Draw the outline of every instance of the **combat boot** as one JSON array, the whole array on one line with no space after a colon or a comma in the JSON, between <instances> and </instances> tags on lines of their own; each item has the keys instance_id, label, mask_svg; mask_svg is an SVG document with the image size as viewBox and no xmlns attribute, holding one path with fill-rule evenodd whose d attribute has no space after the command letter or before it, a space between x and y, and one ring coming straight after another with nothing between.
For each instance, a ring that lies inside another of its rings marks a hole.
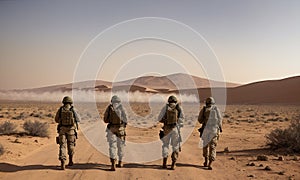
<instances>
[{"instance_id":1,"label":"combat boot","mask_svg":"<svg viewBox=\"0 0 300 180\"><path fill-rule=\"evenodd\" d=\"M163 169L167 169L167 158L163 158L163 163L162 167Z\"/></svg>"},{"instance_id":2,"label":"combat boot","mask_svg":"<svg viewBox=\"0 0 300 180\"><path fill-rule=\"evenodd\" d=\"M176 166L176 161L172 161L171 170L175 170Z\"/></svg>"},{"instance_id":3,"label":"combat boot","mask_svg":"<svg viewBox=\"0 0 300 180\"><path fill-rule=\"evenodd\" d=\"M116 170L116 160L111 158L111 169L109 170L114 171Z\"/></svg>"},{"instance_id":4,"label":"combat boot","mask_svg":"<svg viewBox=\"0 0 300 180\"><path fill-rule=\"evenodd\" d=\"M203 164L205 168L206 167L208 166L208 158L205 157L205 160Z\"/></svg>"},{"instance_id":5,"label":"combat boot","mask_svg":"<svg viewBox=\"0 0 300 180\"><path fill-rule=\"evenodd\" d=\"M61 160L61 170L65 170L65 161L63 160Z\"/></svg>"},{"instance_id":6,"label":"combat boot","mask_svg":"<svg viewBox=\"0 0 300 180\"><path fill-rule=\"evenodd\" d=\"M212 165L211 167L212 161L209 161L208 168L208 170L212 170Z\"/></svg>"},{"instance_id":7,"label":"combat boot","mask_svg":"<svg viewBox=\"0 0 300 180\"><path fill-rule=\"evenodd\" d=\"M73 166L74 162L73 164L73 155L69 155L69 161L68 166Z\"/></svg>"},{"instance_id":8,"label":"combat boot","mask_svg":"<svg viewBox=\"0 0 300 180\"><path fill-rule=\"evenodd\" d=\"M118 161L118 165L117 163L116 167L121 168L122 166L122 161Z\"/></svg>"}]
</instances>

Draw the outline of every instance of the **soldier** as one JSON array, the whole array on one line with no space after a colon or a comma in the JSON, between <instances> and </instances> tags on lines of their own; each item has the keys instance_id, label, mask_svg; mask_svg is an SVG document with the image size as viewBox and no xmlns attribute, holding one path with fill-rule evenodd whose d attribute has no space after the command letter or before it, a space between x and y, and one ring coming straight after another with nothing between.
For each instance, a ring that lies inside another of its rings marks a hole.
<instances>
[{"instance_id":1,"label":"soldier","mask_svg":"<svg viewBox=\"0 0 300 180\"><path fill-rule=\"evenodd\" d=\"M72 166L74 163L73 164L73 159L75 143L77 138L78 122L80 122L80 119L78 115L75 111L72 105L73 103L72 98L68 96L65 96L62 101L63 105L59 109L56 114L55 118L55 122L58 123L57 130L59 134L57 138L57 142L60 146L59 147L59 159L61 162L61 169L63 170L65 169L66 153L66 143L67 145L68 153L69 157L69 161L68 166Z\"/></svg>"},{"instance_id":2,"label":"soldier","mask_svg":"<svg viewBox=\"0 0 300 180\"><path fill-rule=\"evenodd\" d=\"M165 169L167 168L167 161L169 148L169 144L171 144L172 148L172 156L171 154L172 161L171 170L174 170L176 166L176 162L178 158L179 151L181 151L180 143L181 141L180 128L183 127L184 116L183 111L181 107L177 102L177 98L174 96L170 96L168 99L168 104L165 105L161 111L160 115L159 116L159 122L163 123L164 124L163 129L160 134L160 137L163 143L162 148L163 163L162 168Z\"/></svg>"},{"instance_id":3,"label":"soldier","mask_svg":"<svg viewBox=\"0 0 300 180\"><path fill-rule=\"evenodd\" d=\"M127 119L125 111L121 103L121 99L118 96L114 95L111 99L111 103L106 109L104 116L104 123L108 123L106 131L107 133L107 140L109 143L109 151L111 163L111 171L115 171L116 167L122 167L122 159L124 155L125 138L126 134L125 130L127 123ZM118 148L118 156L119 160L117 166L116 163L117 158L116 152Z\"/></svg>"},{"instance_id":4,"label":"soldier","mask_svg":"<svg viewBox=\"0 0 300 180\"><path fill-rule=\"evenodd\" d=\"M202 137L204 149L203 150L203 156L205 159L204 163L204 167L208 167L209 170L212 170L212 162L215 161L216 155L216 148L219 137L219 133L222 132L222 118L219 110L215 104L214 98L210 97L206 99L206 106L203 107L200 112L198 118L198 122L203 125L202 126L199 130L200 134L201 139Z\"/></svg>"}]
</instances>

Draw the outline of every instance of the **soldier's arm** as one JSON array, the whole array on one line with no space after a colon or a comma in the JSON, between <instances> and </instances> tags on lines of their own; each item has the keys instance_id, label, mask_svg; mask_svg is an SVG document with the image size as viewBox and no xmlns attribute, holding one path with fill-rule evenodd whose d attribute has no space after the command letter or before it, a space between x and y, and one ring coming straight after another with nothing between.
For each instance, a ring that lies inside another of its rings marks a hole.
<instances>
[{"instance_id":1,"label":"soldier's arm","mask_svg":"<svg viewBox=\"0 0 300 180\"><path fill-rule=\"evenodd\" d=\"M76 122L80 122L81 121L81 117L80 116L77 112L76 109L73 109L73 111L75 119Z\"/></svg>"},{"instance_id":2,"label":"soldier's arm","mask_svg":"<svg viewBox=\"0 0 300 180\"><path fill-rule=\"evenodd\" d=\"M110 106L108 106L105 111L104 116L104 121L105 123L109 123L109 114Z\"/></svg>"},{"instance_id":3,"label":"soldier's arm","mask_svg":"<svg viewBox=\"0 0 300 180\"><path fill-rule=\"evenodd\" d=\"M164 122L166 118L166 104L162 109L158 117L158 121L161 123L165 123Z\"/></svg>"},{"instance_id":4,"label":"soldier's arm","mask_svg":"<svg viewBox=\"0 0 300 180\"><path fill-rule=\"evenodd\" d=\"M59 123L60 119L59 121L59 115L60 109L59 109L56 114L55 117L55 122L58 123Z\"/></svg>"},{"instance_id":5,"label":"soldier's arm","mask_svg":"<svg viewBox=\"0 0 300 180\"><path fill-rule=\"evenodd\" d=\"M178 121L179 127L183 127L185 117L184 114L182 107L178 105L178 109L179 113Z\"/></svg>"},{"instance_id":6,"label":"soldier's arm","mask_svg":"<svg viewBox=\"0 0 300 180\"><path fill-rule=\"evenodd\" d=\"M218 122L219 124L218 125L221 133L222 131L222 117L219 109L216 107L217 116L218 118Z\"/></svg>"},{"instance_id":7,"label":"soldier's arm","mask_svg":"<svg viewBox=\"0 0 300 180\"><path fill-rule=\"evenodd\" d=\"M199 113L198 120L199 123L202 124L203 124L204 120L203 118L204 108L202 108Z\"/></svg>"},{"instance_id":8,"label":"soldier's arm","mask_svg":"<svg viewBox=\"0 0 300 180\"><path fill-rule=\"evenodd\" d=\"M122 119L122 120L125 124L126 126L127 124L127 117L126 112L123 106L121 104L121 109L122 115L121 113Z\"/></svg>"}]
</instances>

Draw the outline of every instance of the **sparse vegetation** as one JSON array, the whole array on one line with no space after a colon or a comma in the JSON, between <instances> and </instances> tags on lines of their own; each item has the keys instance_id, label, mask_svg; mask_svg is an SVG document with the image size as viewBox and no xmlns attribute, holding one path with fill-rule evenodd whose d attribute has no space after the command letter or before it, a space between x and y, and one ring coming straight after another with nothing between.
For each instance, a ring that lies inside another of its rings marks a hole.
<instances>
[{"instance_id":1,"label":"sparse vegetation","mask_svg":"<svg viewBox=\"0 0 300 180\"><path fill-rule=\"evenodd\" d=\"M3 148L2 144L0 144L0 156L4 154L4 146Z\"/></svg>"},{"instance_id":2,"label":"sparse vegetation","mask_svg":"<svg viewBox=\"0 0 300 180\"><path fill-rule=\"evenodd\" d=\"M15 124L8 121L3 122L5 123L0 124L0 134L5 135L9 135L15 133L16 133L17 124L16 126Z\"/></svg>"},{"instance_id":3,"label":"sparse vegetation","mask_svg":"<svg viewBox=\"0 0 300 180\"><path fill-rule=\"evenodd\" d=\"M36 120L32 122L32 121L28 120L30 121L26 121L23 126L24 129L29 135L41 137L49 137L49 124L45 122L44 123Z\"/></svg>"},{"instance_id":4,"label":"sparse vegetation","mask_svg":"<svg viewBox=\"0 0 300 180\"><path fill-rule=\"evenodd\" d=\"M294 152L300 152L300 117L298 117L292 121L290 125L287 129L280 129L278 128L274 130L269 134L265 137L267 137L268 145L270 145L271 148L275 149L284 148Z\"/></svg>"}]
</instances>

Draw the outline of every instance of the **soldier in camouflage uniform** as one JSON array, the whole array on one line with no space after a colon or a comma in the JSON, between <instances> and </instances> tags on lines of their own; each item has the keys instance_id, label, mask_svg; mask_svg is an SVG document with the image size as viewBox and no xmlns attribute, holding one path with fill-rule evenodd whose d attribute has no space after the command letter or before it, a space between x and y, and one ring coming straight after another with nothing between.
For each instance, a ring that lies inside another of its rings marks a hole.
<instances>
[{"instance_id":1,"label":"soldier in camouflage uniform","mask_svg":"<svg viewBox=\"0 0 300 180\"><path fill-rule=\"evenodd\" d=\"M115 171L116 167L122 167L122 159L124 154L125 138L126 134L125 130L127 123L127 119L125 111L121 103L121 101L119 97L115 95L111 99L111 103L106 109L104 116L104 123L108 123L106 131L107 133L107 140L109 143L109 151L111 163L111 171ZM116 152L118 152L118 164L116 164L117 156Z\"/></svg>"},{"instance_id":2,"label":"soldier in camouflage uniform","mask_svg":"<svg viewBox=\"0 0 300 180\"><path fill-rule=\"evenodd\" d=\"M74 149L77 136L78 122L80 122L80 119L78 115L72 106L73 102L71 98L72 97L67 96L62 99L63 106L61 106L57 112L55 118L55 122L59 124L58 125L57 130L59 134L59 136L57 140L59 145L59 159L61 162L61 169L63 170L65 169L66 153L66 145L67 147L69 157L69 161L68 166L72 166L73 165L73 161Z\"/></svg>"},{"instance_id":3,"label":"soldier in camouflage uniform","mask_svg":"<svg viewBox=\"0 0 300 180\"><path fill-rule=\"evenodd\" d=\"M171 169L174 170L176 166L176 163L180 149L181 136L180 135L180 128L183 127L184 116L183 111L181 107L177 102L177 98L174 96L170 96L168 99L168 104L162 108L161 112L159 116L159 122L164 123L162 135L160 134L161 135L161 139L163 143L162 148L163 163L162 168L165 169L167 168L167 160L169 152L169 146L171 143L172 149L172 156L171 154L172 162Z\"/></svg>"},{"instance_id":4,"label":"soldier in camouflage uniform","mask_svg":"<svg viewBox=\"0 0 300 180\"><path fill-rule=\"evenodd\" d=\"M202 136L199 136L202 138L203 144L203 157L205 158L204 167L208 167L209 170L212 170L212 162L215 161L216 155L216 149L217 143L219 139L219 133L222 132L222 117L219 110L215 104L214 98L210 97L206 99L206 106L203 107L200 112L198 118L199 123L202 124L203 131L202 132Z\"/></svg>"}]
</instances>

